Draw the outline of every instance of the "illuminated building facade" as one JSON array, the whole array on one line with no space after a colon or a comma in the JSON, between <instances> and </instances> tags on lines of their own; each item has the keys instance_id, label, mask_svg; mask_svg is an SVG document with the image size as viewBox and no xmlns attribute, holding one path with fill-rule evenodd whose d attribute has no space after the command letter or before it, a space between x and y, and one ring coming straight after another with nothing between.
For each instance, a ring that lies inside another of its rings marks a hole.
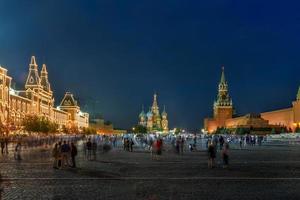
<instances>
[{"instance_id":1,"label":"illuminated building facade","mask_svg":"<svg viewBox=\"0 0 300 200\"><path fill-rule=\"evenodd\" d=\"M296 100L292 102L292 107L278 110L267 112L261 113L262 118L263 118L269 121L270 124L284 126L293 131L298 127L300 127L300 86L296 97Z\"/></svg>"},{"instance_id":2,"label":"illuminated building facade","mask_svg":"<svg viewBox=\"0 0 300 200\"><path fill-rule=\"evenodd\" d=\"M83 128L89 126L88 119L89 121L89 115L80 111L80 108L71 93L67 93L60 105L56 109L54 106L54 100L52 88L49 82L47 69L45 64L43 64L41 72L39 73L35 57L32 55L29 66L29 70L25 85L25 90L14 90L11 86L11 82L12 78L7 74L7 69L0 67L0 110L1 108L0 118L2 124L15 126L21 126L22 120L29 115L35 115L49 119L49 120L58 124L60 128L64 127L69 128ZM70 101L70 105L66 104Z\"/></svg>"},{"instance_id":3,"label":"illuminated building facade","mask_svg":"<svg viewBox=\"0 0 300 200\"><path fill-rule=\"evenodd\" d=\"M168 122L167 111L166 113L165 106L163 111L160 115L157 99L157 94L154 94L152 106L146 114L143 107L142 111L139 116L139 125L146 127L149 132L154 131L160 131L167 132L169 131Z\"/></svg>"},{"instance_id":4,"label":"illuminated building facade","mask_svg":"<svg viewBox=\"0 0 300 200\"><path fill-rule=\"evenodd\" d=\"M209 133L213 133L219 128L225 128L235 130L239 128L246 128L250 130L255 130L255 133L259 133L264 134L268 133L272 128L277 130L283 128L283 127L291 130L295 130L296 126L300 126L300 87L297 96L297 100L293 102L293 107L285 109L272 111L259 114L248 114L243 116L237 117L233 117L234 111L233 104L228 92L228 86L227 82L225 78L224 68L223 66L222 71L221 78L218 89L218 94L215 102L213 107L214 111L213 118L208 118L204 119L204 130Z\"/></svg>"}]
</instances>

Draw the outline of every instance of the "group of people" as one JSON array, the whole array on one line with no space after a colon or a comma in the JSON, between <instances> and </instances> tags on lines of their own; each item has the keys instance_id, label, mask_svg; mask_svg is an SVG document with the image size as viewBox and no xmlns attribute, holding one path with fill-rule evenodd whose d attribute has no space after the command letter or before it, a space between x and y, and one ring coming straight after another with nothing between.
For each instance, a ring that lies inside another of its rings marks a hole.
<instances>
[{"instance_id":1,"label":"group of people","mask_svg":"<svg viewBox=\"0 0 300 200\"><path fill-rule=\"evenodd\" d=\"M124 144L123 149L130 152L133 152L133 148L134 142L132 138L124 138L123 141L123 146Z\"/></svg>"},{"instance_id":2,"label":"group of people","mask_svg":"<svg viewBox=\"0 0 300 200\"><path fill-rule=\"evenodd\" d=\"M181 154L182 155L184 151L185 140L184 137L180 136L179 135L176 139L175 144L175 149L177 154Z\"/></svg>"},{"instance_id":3,"label":"group of people","mask_svg":"<svg viewBox=\"0 0 300 200\"><path fill-rule=\"evenodd\" d=\"M84 144L84 149L85 155L87 160L92 161L92 160L96 160L97 156L97 151L98 147L97 143L95 139L91 140L91 138L88 138L88 139L85 145Z\"/></svg>"},{"instance_id":4,"label":"group of people","mask_svg":"<svg viewBox=\"0 0 300 200\"><path fill-rule=\"evenodd\" d=\"M217 156L217 152L218 142L215 142L218 140L211 140L213 141L209 141L207 152L208 154L208 168L214 168L215 166L215 160ZM219 146L221 154L221 157L223 161L223 168L227 168L229 165L229 144L226 142L225 141L223 137L221 136L219 139Z\"/></svg>"},{"instance_id":5,"label":"group of people","mask_svg":"<svg viewBox=\"0 0 300 200\"><path fill-rule=\"evenodd\" d=\"M54 159L53 166L56 169L60 169L66 167L76 167L76 162L75 158L77 154L77 149L75 143L76 140L83 139L78 136L73 136L76 138L67 138L64 136L48 136L30 135L28 136L15 135L8 137L0 137L1 151L2 154L8 154L9 149L8 146L13 146L14 156L15 160L21 160L21 149L25 149L31 147L38 147L40 146L45 147L55 143L52 153ZM197 137L181 135L182 136L167 136L162 138L161 136L149 136L142 138L123 137L118 139L123 140L123 147L125 151L133 152L134 147L149 148L150 150L152 159L157 158L162 155L163 147L163 143L170 143L171 148L178 154L181 155L184 153L185 147L192 151L196 151ZM224 168L228 167L229 161L229 142L240 143L241 148L245 145L252 145L261 144L264 138L260 137L247 135L238 137L228 137L215 135L199 143L201 145L205 148L205 142L207 146L208 160L208 167L211 168L215 167L215 160L219 151L222 159ZM89 136L85 141L83 147L87 160L96 160L97 150L103 147L103 152L110 150L110 148L117 147L118 140L117 136L100 136L96 135L94 136ZM138 145L140 141L142 145Z\"/></svg>"},{"instance_id":6,"label":"group of people","mask_svg":"<svg viewBox=\"0 0 300 200\"><path fill-rule=\"evenodd\" d=\"M77 156L77 148L74 143L75 142L66 142L65 139L62 143L61 141L57 143L56 143L52 151L52 155L54 159L53 164L53 168L56 169L62 169L68 167L76 168L76 161L75 157Z\"/></svg>"}]
</instances>

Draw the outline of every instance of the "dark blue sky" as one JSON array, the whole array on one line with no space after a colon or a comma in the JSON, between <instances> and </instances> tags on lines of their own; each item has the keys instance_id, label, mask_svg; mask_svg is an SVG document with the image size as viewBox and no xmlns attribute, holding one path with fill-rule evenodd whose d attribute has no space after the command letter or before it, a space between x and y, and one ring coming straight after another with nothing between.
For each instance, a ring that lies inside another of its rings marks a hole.
<instances>
[{"instance_id":1,"label":"dark blue sky","mask_svg":"<svg viewBox=\"0 0 300 200\"><path fill-rule=\"evenodd\" d=\"M212 106L220 76L221 65L225 65L226 74L234 104L239 114L265 111L290 106L295 97L300 81L300 50L300 4L295 1L266 1L256 0L246 1L234 0L207 1L191 0L144 0L95 1L91 0L73 1L54 0L44 1L37 0L19 1L0 1L0 64L8 69L15 82L22 87L28 68L28 64L31 55L36 55L38 64L46 62L57 104L66 90L73 92L80 100L82 106L87 103L90 108L102 113L106 119L113 121L115 126L126 128L135 124L142 104L151 105L153 92L157 91L160 105L166 105L171 127L177 126L201 129L204 117L212 114Z\"/></svg>"}]
</instances>

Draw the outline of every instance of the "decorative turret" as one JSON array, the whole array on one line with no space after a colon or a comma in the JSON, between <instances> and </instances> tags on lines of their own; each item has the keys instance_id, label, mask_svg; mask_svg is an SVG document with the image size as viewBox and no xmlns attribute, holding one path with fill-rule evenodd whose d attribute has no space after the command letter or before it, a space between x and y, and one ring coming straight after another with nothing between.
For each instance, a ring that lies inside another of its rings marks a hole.
<instances>
[{"instance_id":1,"label":"decorative turret","mask_svg":"<svg viewBox=\"0 0 300 200\"><path fill-rule=\"evenodd\" d=\"M162 118L165 119L167 118L167 114L165 109L165 105L164 108L164 109L162 113Z\"/></svg>"},{"instance_id":2,"label":"decorative turret","mask_svg":"<svg viewBox=\"0 0 300 200\"><path fill-rule=\"evenodd\" d=\"M147 118L152 120L153 114L150 108L149 107L149 111L147 113Z\"/></svg>"},{"instance_id":3,"label":"decorative turret","mask_svg":"<svg viewBox=\"0 0 300 200\"><path fill-rule=\"evenodd\" d=\"M48 78L48 74L47 69L45 64L44 63L41 71L41 74L40 83L44 90L48 92L51 92L51 89L50 84Z\"/></svg>"},{"instance_id":4,"label":"decorative turret","mask_svg":"<svg viewBox=\"0 0 300 200\"><path fill-rule=\"evenodd\" d=\"M144 106L142 106L142 110L140 114L139 115L139 125L145 126L145 128L147 123L146 120L147 117L144 111Z\"/></svg>"},{"instance_id":5,"label":"decorative turret","mask_svg":"<svg viewBox=\"0 0 300 200\"><path fill-rule=\"evenodd\" d=\"M25 85L26 90L28 88L34 88L39 87L40 83L40 78L38 72L38 65L36 63L35 56L32 56L31 59L29 66L29 71L28 75Z\"/></svg>"},{"instance_id":6,"label":"decorative turret","mask_svg":"<svg viewBox=\"0 0 300 200\"><path fill-rule=\"evenodd\" d=\"M168 124L167 113L165 109L165 105L164 108L164 109L162 113L162 122L161 120L162 128L163 132L168 132L169 131Z\"/></svg>"},{"instance_id":7,"label":"decorative turret","mask_svg":"<svg viewBox=\"0 0 300 200\"><path fill-rule=\"evenodd\" d=\"M148 131L152 131L153 127L153 114L151 110L151 108L149 108L149 110L147 114L147 127Z\"/></svg>"}]
</instances>

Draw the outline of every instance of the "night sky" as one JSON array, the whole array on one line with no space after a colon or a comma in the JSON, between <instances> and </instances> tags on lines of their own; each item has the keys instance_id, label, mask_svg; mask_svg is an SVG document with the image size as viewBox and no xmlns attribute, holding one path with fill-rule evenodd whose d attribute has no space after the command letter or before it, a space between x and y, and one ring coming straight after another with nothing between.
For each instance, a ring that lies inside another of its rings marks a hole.
<instances>
[{"instance_id":1,"label":"night sky","mask_svg":"<svg viewBox=\"0 0 300 200\"><path fill-rule=\"evenodd\" d=\"M116 127L128 128L137 123L142 103L147 107L151 105L154 91L158 93L158 99L161 109L165 103L169 116L170 126L198 129L202 128L204 117L212 115L212 105L217 92L217 85L220 78L221 66L224 65L231 95L238 114L252 113L288 107L295 98L300 81L300 3L296 1L271 1L251 0L247 1L235 0L206 1L192 0L141 0L97 1L89 0L75 1L51 0L47 1L36 0L16 1L0 1L0 64L8 69L19 89L23 88L31 55L35 55L40 68L43 62L47 64L50 79L58 105L65 91L73 92L80 101L81 107L101 113L105 119L113 122Z\"/></svg>"}]
</instances>

